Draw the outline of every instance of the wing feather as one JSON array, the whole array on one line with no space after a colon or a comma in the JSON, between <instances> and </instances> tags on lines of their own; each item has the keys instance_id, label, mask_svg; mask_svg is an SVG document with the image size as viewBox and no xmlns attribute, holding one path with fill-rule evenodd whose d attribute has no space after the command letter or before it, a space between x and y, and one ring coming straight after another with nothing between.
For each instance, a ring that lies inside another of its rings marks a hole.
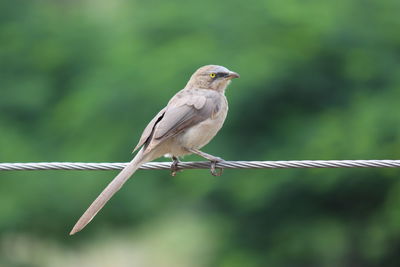
<instances>
[{"instance_id":1,"label":"wing feather","mask_svg":"<svg viewBox=\"0 0 400 267\"><path fill-rule=\"evenodd\" d=\"M146 127L143 132L139 141L137 145L133 151L134 152L148 141L150 140L154 130L154 129L157 124L162 118L167 108L168 107L165 107L154 117Z\"/></svg>"},{"instance_id":2,"label":"wing feather","mask_svg":"<svg viewBox=\"0 0 400 267\"><path fill-rule=\"evenodd\" d=\"M183 90L173 97L166 107L157 114L147 126L143 132L139 142L134 151L143 145L147 146L151 143L153 144L149 146L155 145L165 139L176 135L184 130L209 118L213 118L215 114L219 111L222 98L218 93L211 90L202 95L187 90Z\"/></svg>"},{"instance_id":3,"label":"wing feather","mask_svg":"<svg viewBox=\"0 0 400 267\"><path fill-rule=\"evenodd\" d=\"M181 105L171 105L166 111L163 118L156 127L154 133L154 139L168 138L175 135L185 129L212 117L213 115L219 108L218 101L214 98L204 96L200 96L186 95L180 99Z\"/></svg>"}]
</instances>

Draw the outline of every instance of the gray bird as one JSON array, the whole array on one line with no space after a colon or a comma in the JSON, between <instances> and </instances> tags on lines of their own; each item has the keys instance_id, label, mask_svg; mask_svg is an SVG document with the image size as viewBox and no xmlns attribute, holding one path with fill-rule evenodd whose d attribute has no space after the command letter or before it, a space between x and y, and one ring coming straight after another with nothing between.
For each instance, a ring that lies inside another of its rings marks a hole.
<instances>
[{"instance_id":1,"label":"gray bird","mask_svg":"<svg viewBox=\"0 0 400 267\"><path fill-rule=\"evenodd\" d=\"M142 164L151 161L164 155L170 155L174 160L172 167L176 167L179 157L189 154L196 154L203 157L212 162L218 162L223 159L210 155L199 150L201 148L211 141L211 140L221 128L227 115L228 105L225 95L225 90L232 78L238 78L239 74L233 72L222 66L214 65L207 65L198 69L191 77L185 88L175 94L165 107L152 119L145 129L135 150L142 147L133 159L109 184L89 207L77 222L70 233L71 236L83 229L109 200L133 174Z\"/></svg>"}]
</instances>

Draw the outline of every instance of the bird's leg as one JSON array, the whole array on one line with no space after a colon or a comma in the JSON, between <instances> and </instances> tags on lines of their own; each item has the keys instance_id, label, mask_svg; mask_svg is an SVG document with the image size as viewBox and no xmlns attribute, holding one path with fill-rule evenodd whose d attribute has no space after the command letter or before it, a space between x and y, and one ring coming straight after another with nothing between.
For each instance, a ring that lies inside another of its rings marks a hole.
<instances>
[{"instance_id":1,"label":"bird's leg","mask_svg":"<svg viewBox=\"0 0 400 267\"><path fill-rule=\"evenodd\" d=\"M190 152L194 154L196 154L210 161L218 162L225 161L222 158L211 155L201 151L200 150L191 148L192 149L186 149Z\"/></svg>"},{"instance_id":2,"label":"bird's leg","mask_svg":"<svg viewBox=\"0 0 400 267\"><path fill-rule=\"evenodd\" d=\"M178 163L180 162L178 158L174 156L172 156L173 161L171 165L171 176L176 176L176 174L179 170Z\"/></svg>"},{"instance_id":3,"label":"bird's leg","mask_svg":"<svg viewBox=\"0 0 400 267\"><path fill-rule=\"evenodd\" d=\"M224 161L222 158L211 155L201 151L200 150L191 148L192 149L187 149L188 151L192 153L200 156L210 161L211 162L211 166L210 171L213 176L221 176L223 172L223 168L219 168L219 171L216 171L216 163L223 161Z\"/></svg>"}]
</instances>

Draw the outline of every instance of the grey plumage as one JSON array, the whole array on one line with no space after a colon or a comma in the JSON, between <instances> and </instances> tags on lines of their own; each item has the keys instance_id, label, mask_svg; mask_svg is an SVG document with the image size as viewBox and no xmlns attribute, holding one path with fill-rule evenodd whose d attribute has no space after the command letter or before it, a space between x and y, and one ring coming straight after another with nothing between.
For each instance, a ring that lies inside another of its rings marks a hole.
<instances>
[{"instance_id":1,"label":"grey plumage","mask_svg":"<svg viewBox=\"0 0 400 267\"><path fill-rule=\"evenodd\" d=\"M176 157L182 156L188 154L195 153L212 161L220 161L221 159L197 150L205 145L212 139L222 126L227 114L228 108L227 102L224 92L231 79L240 77L237 73L230 71L224 67L215 65L207 65L197 70L192 76L185 88L180 91L169 101L168 105L164 108L152 119L143 132L141 137L134 151L142 147L134 158L114 179L103 191L89 207L75 225L70 233L71 235L83 229L94 217L99 211L108 201L143 163L147 162L166 154Z\"/></svg>"}]
</instances>

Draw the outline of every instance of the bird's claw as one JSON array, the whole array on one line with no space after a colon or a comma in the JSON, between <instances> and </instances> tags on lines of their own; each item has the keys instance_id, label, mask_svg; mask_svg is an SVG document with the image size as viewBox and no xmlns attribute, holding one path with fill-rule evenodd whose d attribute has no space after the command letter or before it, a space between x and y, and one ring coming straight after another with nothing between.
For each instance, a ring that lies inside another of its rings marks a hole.
<instances>
[{"instance_id":1,"label":"bird's claw","mask_svg":"<svg viewBox=\"0 0 400 267\"><path fill-rule=\"evenodd\" d=\"M177 158L173 158L173 161L171 165L171 176L174 176L172 177L176 176L177 172L181 171L180 170L178 166L179 161L180 162Z\"/></svg>"},{"instance_id":2,"label":"bird's claw","mask_svg":"<svg viewBox=\"0 0 400 267\"><path fill-rule=\"evenodd\" d=\"M210 171L213 176L221 176L223 172L223 169L222 168L218 168L218 172L216 166L217 162L223 161L221 158L221 160L215 161L211 161L211 164Z\"/></svg>"}]
</instances>

